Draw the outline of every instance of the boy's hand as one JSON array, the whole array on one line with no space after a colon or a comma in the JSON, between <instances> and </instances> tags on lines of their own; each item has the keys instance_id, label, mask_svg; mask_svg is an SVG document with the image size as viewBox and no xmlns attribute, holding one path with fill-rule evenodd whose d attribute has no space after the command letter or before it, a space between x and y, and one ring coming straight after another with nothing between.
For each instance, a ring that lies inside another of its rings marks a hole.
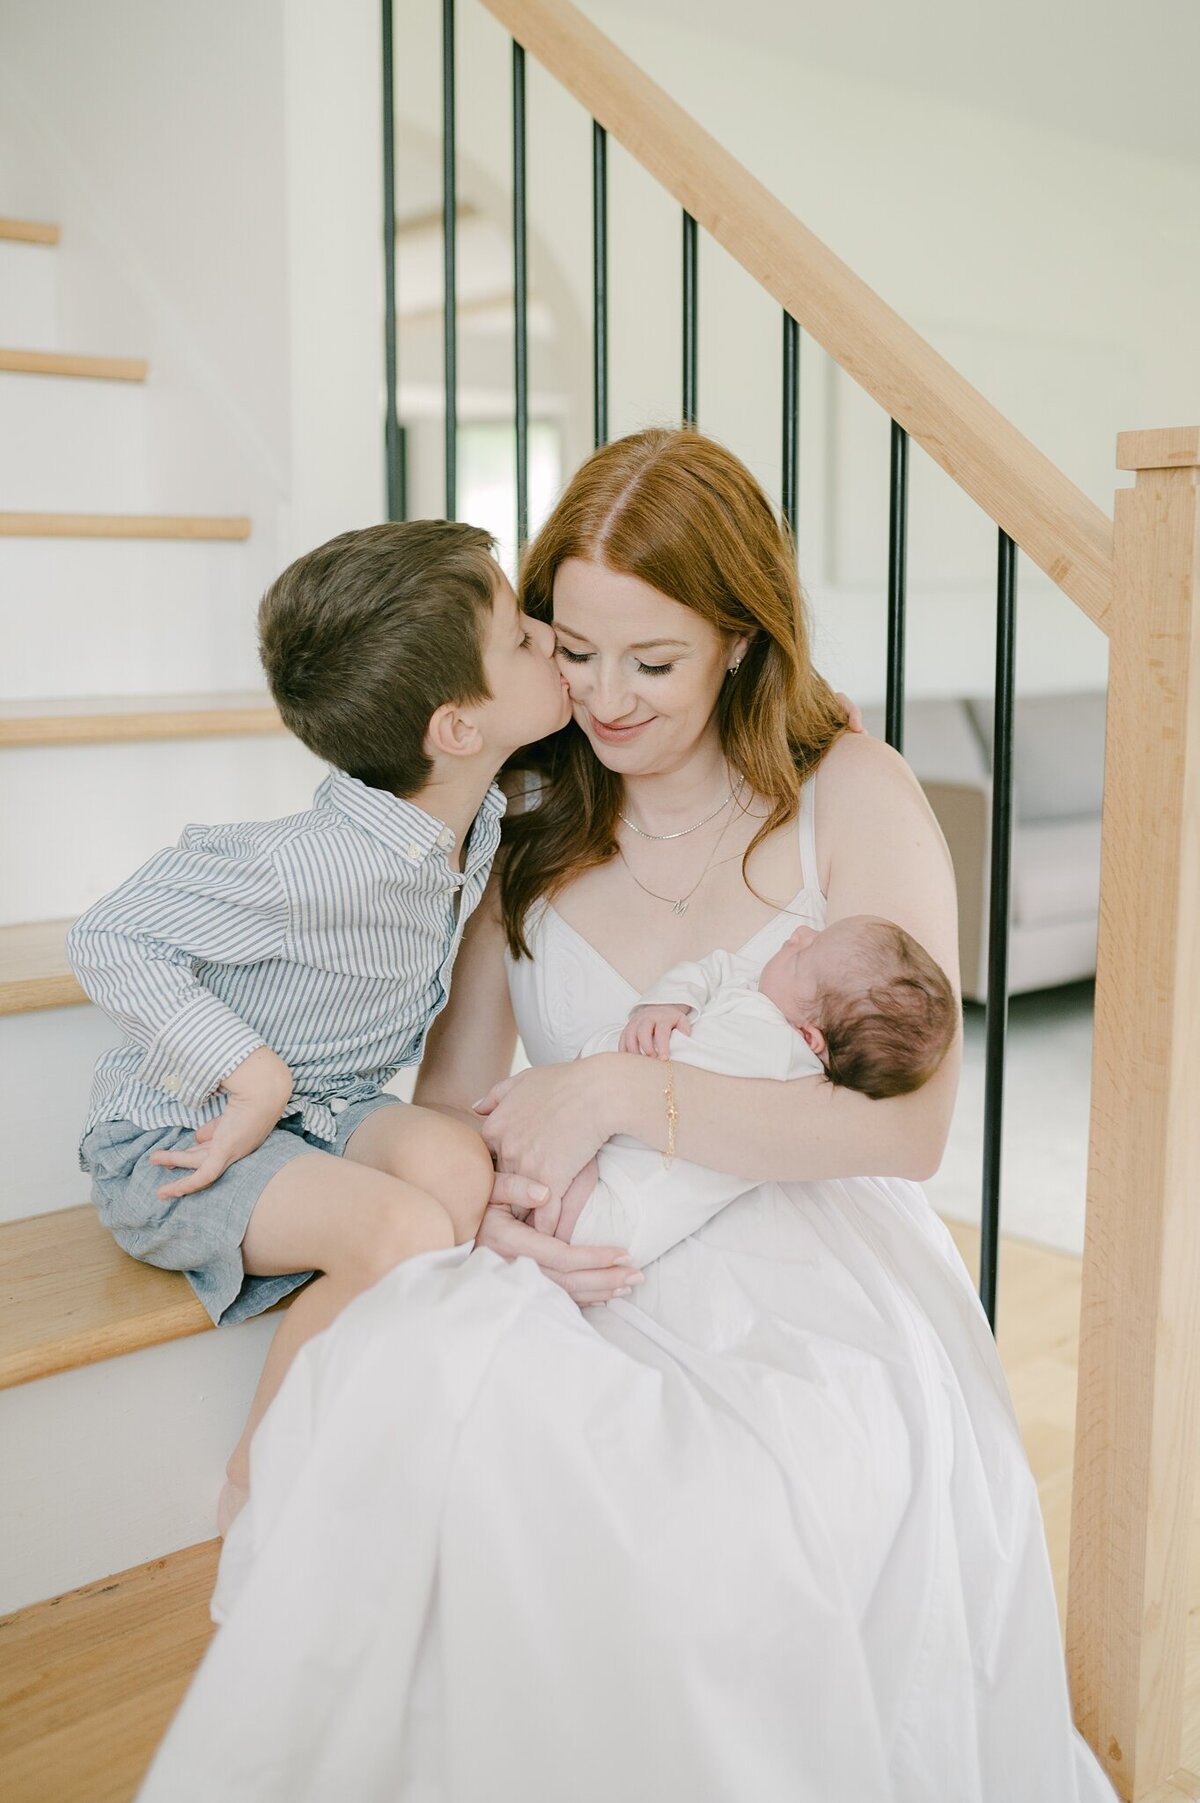
<instances>
[{"instance_id":1,"label":"boy's hand","mask_svg":"<svg viewBox=\"0 0 1200 1803\"><path fill-rule=\"evenodd\" d=\"M156 1194L163 1200L193 1193L213 1183L233 1163L257 1149L276 1126L292 1090L291 1071L268 1047L260 1047L232 1071L222 1085L228 1098L221 1114L198 1128L194 1146L151 1153L151 1163L166 1167L187 1169L191 1174L161 1187Z\"/></svg>"},{"instance_id":2,"label":"boy's hand","mask_svg":"<svg viewBox=\"0 0 1200 1803\"><path fill-rule=\"evenodd\" d=\"M634 1053L668 1059L671 1035L676 1029L690 1035L692 1009L681 1004L642 1005L634 1009L620 1039L619 1050L623 1053Z\"/></svg>"}]
</instances>

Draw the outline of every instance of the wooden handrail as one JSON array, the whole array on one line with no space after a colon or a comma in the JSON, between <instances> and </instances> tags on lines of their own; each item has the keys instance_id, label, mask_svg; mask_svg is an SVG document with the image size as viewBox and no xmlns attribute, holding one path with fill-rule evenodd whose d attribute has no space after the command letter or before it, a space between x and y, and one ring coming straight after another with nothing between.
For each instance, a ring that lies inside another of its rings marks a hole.
<instances>
[{"instance_id":1,"label":"wooden handrail","mask_svg":"<svg viewBox=\"0 0 1200 1803\"><path fill-rule=\"evenodd\" d=\"M707 132L567 0L482 0L486 8L825 349L1101 628L1107 631L1113 590L1113 522Z\"/></svg>"}]
</instances>

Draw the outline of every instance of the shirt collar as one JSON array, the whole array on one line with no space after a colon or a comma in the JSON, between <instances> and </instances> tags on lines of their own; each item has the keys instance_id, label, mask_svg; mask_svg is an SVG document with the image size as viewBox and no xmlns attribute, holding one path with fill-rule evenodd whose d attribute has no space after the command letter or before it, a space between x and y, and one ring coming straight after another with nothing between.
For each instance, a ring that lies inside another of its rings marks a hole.
<instances>
[{"instance_id":1,"label":"shirt collar","mask_svg":"<svg viewBox=\"0 0 1200 1803\"><path fill-rule=\"evenodd\" d=\"M333 768L316 793L316 805L335 808L373 837L411 863L421 863L435 850L448 857L455 844L455 834L445 823L408 800L371 787L343 771ZM508 801L499 786L493 783L485 796L478 818L496 822L503 815Z\"/></svg>"}]
</instances>

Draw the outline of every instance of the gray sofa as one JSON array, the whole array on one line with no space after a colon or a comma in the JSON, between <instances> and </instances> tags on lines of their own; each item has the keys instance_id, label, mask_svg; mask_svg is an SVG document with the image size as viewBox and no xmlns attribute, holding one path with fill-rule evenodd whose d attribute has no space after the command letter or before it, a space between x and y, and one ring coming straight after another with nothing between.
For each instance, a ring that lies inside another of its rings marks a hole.
<instances>
[{"instance_id":1,"label":"gray sofa","mask_svg":"<svg viewBox=\"0 0 1200 1803\"><path fill-rule=\"evenodd\" d=\"M1017 994L1094 975L1098 909L1105 697L1101 692L1020 698L1015 705L1011 932L1009 960L1009 991ZM990 869L990 819L992 776L992 701L917 699L906 704L904 752L928 796L951 850L958 886L961 979L965 999L986 1000ZM883 709L864 709L869 731L883 735Z\"/></svg>"}]
</instances>

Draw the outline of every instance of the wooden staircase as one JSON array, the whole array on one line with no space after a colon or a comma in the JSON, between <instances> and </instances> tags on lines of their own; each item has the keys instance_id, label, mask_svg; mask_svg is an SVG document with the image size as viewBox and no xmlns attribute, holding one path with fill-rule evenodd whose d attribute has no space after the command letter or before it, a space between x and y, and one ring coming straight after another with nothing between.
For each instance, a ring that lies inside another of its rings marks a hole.
<instances>
[{"instance_id":1,"label":"wooden staircase","mask_svg":"<svg viewBox=\"0 0 1200 1803\"><path fill-rule=\"evenodd\" d=\"M187 1372L181 1411L206 1437L196 1470L185 1480L194 1499L186 1536L208 1527L208 1483L232 1408L230 1391L256 1378L270 1326L218 1336L183 1277L138 1264L119 1251L89 1205L29 1213L49 1202L56 1172L64 1172L63 1199L86 1192L71 1171L73 1148L57 1128L49 1158L30 1166L36 1192L22 1199L19 1175L9 1173L0 1223L0 1405L9 1410L0 1421L0 1485L6 1507L5 1608L114 1567L86 1554L105 1534L75 1535L69 1498L57 1515L57 1493L75 1490L84 1503L89 1471L71 1422L105 1433L105 1416L147 1407L169 1359L204 1341L204 1360L169 1367ZM14 278L39 265L10 315L20 329L0 330L0 383L24 422L48 422L35 452L9 468L22 479L19 505L0 512L0 551L11 593L32 613L98 585L90 617L110 626L116 649L96 686L124 659L124 629L135 674L188 666L177 650L183 631L223 647L245 566L237 549L251 539L252 521L245 513L160 511L138 505L141 480L154 470L141 393L153 379L147 358L55 347L53 258L62 233L48 222L4 218L0 230ZM103 843L109 818L121 828L121 773L164 796L177 832L193 802L174 792L178 772L201 768L186 746L282 738L279 714L262 689L57 696L48 682L45 698L0 699L0 758L26 803L25 832L42 830L41 795L53 811L58 783L71 792L83 868L65 899L79 906L127 873L126 853L111 869ZM5 1055L20 1065L31 1110L11 1172L19 1172L43 1129L43 1091L66 1083L57 1107L83 1116L85 1072L106 1030L71 972L64 950L69 919L54 916L0 926L0 1013ZM38 1677L16 1670L0 1686L0 1796L128 1795L144 1749L122 1780L82 1735L79 1773L91 1762L91 1787L55 1779L56 1749L79 1708L56 1716ZM121 1560L181 1544L180 1510L159 1498L131 1511ZM168 1595L176 1569L211 1572L212 1551L146 1566L132 1609L139 1620ZM8 1767L10 1713L18 1703L38 1715L38 1760ZM75 1594L71 1608L53 1609L57 1633L69 1619L86 1639L112 1588L104 1581ZM64 429L74 472L60 492L77 506L55 509L53 435ZM212 753L239 798L256 779L228 749ZM39 1488L40 1432L64 1481ZM97 461L108 455L115 476L92 485L88 462L93 432ZM117 1724L133 1705L112 1693L97 1714ZM226 610L210 620L183 612L211 594ZM121 1382L111 1396L97 1367L122 1359ZM7 801L4 858L11 873L18 868ZM168 605L173 568L181 569L181 600L158 609L158 588ZM82 1683L110 1654L94 1652L77 1667ZM33 1385L47 1425L32 1422L25 1387ZM119 612L126 593L135 593L141 626ZM136 767L121 750L164 746ZM87 506L92 489L97 497L126 497L126 507ZM23 1639L7 1631L0 1641L0 1660ZM264 771L278 784L278 755L267 750ZM57 1583L42 1581L58 1561L57 1547L66 1563ZM264 812L283 811L256 794L252 804ZM45 643L46 667L55 668L57 645ZM74 617L87 630L88 614L76 605ZM165 639L154 639L160 610Z\"/></svg>"},{"instance_id":2,"label":"wooden staircase","mask_svg":"<svg viewBox=\"0 0 1200 1803\"><path fill-rule=\"evenodd\" d=\"M212 1329L210 1319L183 1276L131 1260L101 1225L94 1206L86 1205L0 1225L0 1390Z\"/></svg>"},{"instance_id":3,"label":"wooden staircase","mask_svg":"<svg viewBox=\"0 0 1200 1803\"><path fill-rule=\"evenodd\" d=\"M0 349L0 372L69 377L114 381L145 382L149 368L148 362L138 359L28 350Z\"/></svg>"},{"instance_id":4,"label":"wooden staircase","mask_svg":"<svg viewBox=\"0 0 1200 1803\"><path fill-rule=\"evenodd\" d=\"M280 732L283 723L266 692L116 697L74 697L68 699L0 702L0 747L96 743L250 735Z\"/></svg>"},{"instance_id":5,"label":"wooden staircase","mask_svg":"<svg viewBox=\"0 0 1200 1803\"><path fill-rule=\"evenodd\" d=\"M34 245L56 246L60 241L60 228L55 224L10 218L0 218L0 241L10 241Z\"/></svg>"},{"instance_id":6,"label":"wooden staircase","mask_svg":"<svg viewBox=\"0 0 1200 1803\"><path fill-rule=\"evenodd\" d=\"M213 1540L98 1581L0 1621L0 1793L8 1803L129 1803L214 1630L208 1614L220 1542Z\"/></svg>"},{"instance_id":7,"label":"wooden staircase","mask_svg":"<svg viewBox=\"0 0 1200 1803\"><path fill-rule=\"evenodd\" d=\"M0 537L52 537L67 538L212 540L234 542L250 538L251 522L246 518L163 515L114 515L37 512L0 512Z\"/></svg>"},{"instance_id":8,"label":"wooden staircase","mask_svg":"<svg viewBox=\"0 0 1200 1803\"><path fill-rule=\"evenodd\" d=\"M210 1539L0 1618L0 1794L7 1803L127 1803L213 1632L208 1609L220 1543ZM90 1205L0 1225L0 1392L211 1331L210 1320L182 1275L141 1264L120 1251Z\"/></svg>"}]
</instances>

